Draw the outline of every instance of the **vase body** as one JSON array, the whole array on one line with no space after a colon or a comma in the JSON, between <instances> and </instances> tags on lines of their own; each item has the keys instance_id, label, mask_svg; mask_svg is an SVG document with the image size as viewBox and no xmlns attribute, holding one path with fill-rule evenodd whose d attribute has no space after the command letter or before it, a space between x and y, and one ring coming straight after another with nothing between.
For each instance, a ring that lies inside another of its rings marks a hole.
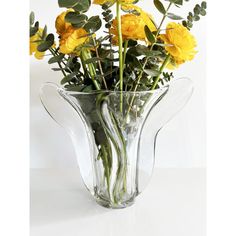
<instances>
[{"instance_id":1,"label":"vase body","mask_svg":"<svg viewBox=\"0 0 236 236\"><path fill-rule=\"evenodd\" d=\"M133 204L136 197L146 186L152 174L153 168L155 161L155 142L158 133L163 126L169 120L184 106L189 99L192 93L192 84L189 79L180 79L173 82L169 85L153 91L128 92L110 91L95 91L87 93L81 92L67 91L53 84L49 83L45 84L41 90L41 101L51 117L67 130L71 138L76 152L76 156L84 184L100 205L111 208L123 208Z\"/></svg>"}]
</instances>

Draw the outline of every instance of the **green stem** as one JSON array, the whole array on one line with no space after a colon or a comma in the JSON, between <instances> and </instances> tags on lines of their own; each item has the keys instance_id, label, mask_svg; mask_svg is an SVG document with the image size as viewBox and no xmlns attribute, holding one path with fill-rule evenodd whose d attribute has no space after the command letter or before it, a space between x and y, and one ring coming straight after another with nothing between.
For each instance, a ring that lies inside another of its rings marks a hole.
<instances>
[{"instance_id":1,"label":"green stem","mask_svg":"<svg viewBox=\"0 0 236 236\"><path fill-rule=\"evenodd\" d=\"M116 191L118 178L120 175L121 162L120 157L120 149L119 145L116 140L113 133L111 133L111 132L107 126L105 119L106 119L101 111L101 107L103 102L107 100L107 99L106 95L103 94L99 95L97 100L96 102L96 106L98 109L97 108L99 118L101 122L101 124L104 129L107 138L108 136L111 142L114 146L115 152L117 153L118 157L118 166L119 166L117 170L117 179L114 187L112 192L112 196L110 196L111 201L115 203L115 204L119 203L116 201L118 200L116 196ZM112 152L113 151L109 150L110 156L110 158L112 158ZM113 122L115 121L112 121L115 126L117 124ZM111 113L111 118L113 117ZM112 164L109 165L112 166ZM111 161L113 160L109 160ZM119 138L120 140L120 137Z\"/></svg>"},{"instance_id":2,"label":"green stem","mask_svg":"<svg viewBox=\"0 0 236 236\"><path fill-rule=\"evenodd\" d=\"M109 166L107 153L106 148L104 145L101 145L102 157L104 169L105 175L107 186L107 191L110 199L111 199L110 190L110 170Z\"/></svg>"},{"instance_id":3,"label":"green stem","mask_svg":"<svg viewBox=\"0 0 236 236\"><path fill-rule=\"evenodd\" d=\"M156 87L159 81L161 75L164 69L168 63L170 59L171 55L169 54L168 54L163 63L159 71L159 72L158 76L154 78L154 82L152 87L151 90L154 90Z\"/></svg>"},{"instance_id":4,"label":"green stem","mask_svg":"<svg viewBox=\"0 0 236 236\"><path fill-rule=\"evenodd\" d=\"M93 64L91 63L89 63L88 66L88 68L90 75L95 87L96 87L97 90L100 90L100 87L97 81L96 79L95 81L96 71ZM81 58L82 56L83 60L86 60L91 58L91 56L90 52L86 49L82 49L81 54Z\"/></svg>"},{"instance_id":5,"label":"green stem","mask_svg":"<svg viewBox=\"0 0 236 236\"><path fill-rule=\"evenodd\" d=\"M84 60L82 56L80 56L81 63L83 68L84 74L86 76L88 76L88 74L86 66Z\"/></svg>"},{"instance_id":6,"label":"green stem","mask_svg":"<svg viewBox=\"0 0 236 236\"><path fill-rule=\"evenodd\" d=\"M117 151L118 159L118 167L116 176L116 180L113 191L114 201L116 204L120 201L118 200L122 201L122 197L124 193L125 193L127 189L126 184L126 177L127 167L127 163L128 157L127 159L126 145L122 132L122 131L119 127L119 125L113 114L110 111L110 116L113 124L114 126L115 132L120 142L118 152Z\"/></svg>"},{"instance_id":7,"label":"green stem","mask_svg":"<svg viewBox=\"0 0 236 236\"><path fill-rule=\"evenodd\" d=\"M102 67L101 62L102 61L98 60L98 65L102 78L104 85L106 90L108 90L108 89L104 75ZM93 36L91 37L94 45L95 53L96 51L96 55L99 59L99 54L97 48L96 42Z\"/></svg>"},{"instance_id":8,"label":"green stem","mask_svg":"<svg viewBox=\"0 0 236 236\"><path fill-rule=\"evenodd\" d=\"M161 28L162 25L167 16L167 14L172 4L172 2L170 2L166 10L166 12L163 17L158 28L157 35L155 36L159 35Z\"/></svg>"},{"instance_id":9,"label":"green stem","mask_svg":"<svg viewBox=\"0 0 236 236\"><path fill-rule=\"evenodd\" d=\"M123 109L123 99L122 95L123 87L123 55L122 51L123 45L122 33L121 24L121 15L120 13L121 9L121 5L119 1L117 1L116 5L116 9L117 25L118 37L119 55L119 74L120 90L121 94L120 95L120 110L122 113Z\"/></svg>"},{"instance_id":10,"label":"green stem","mask_svg":"<svg viewBox=\"0 0 236 236\"><path fill-rule=\"evenodd\" d=\"M125 40L124 45L123 58L123 71L124 73L125 64L126 56L128 45L129 40Z\"/></svg>"}]
</instances>

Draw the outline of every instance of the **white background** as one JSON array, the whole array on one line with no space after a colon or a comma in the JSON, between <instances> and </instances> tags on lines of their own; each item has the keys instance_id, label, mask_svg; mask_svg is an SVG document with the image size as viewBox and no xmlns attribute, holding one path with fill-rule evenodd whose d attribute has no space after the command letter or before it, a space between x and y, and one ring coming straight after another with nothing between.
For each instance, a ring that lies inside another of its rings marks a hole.
<instances>
[{"instance_id":1,"label":"white background","mask_svg":"<svg viewBox=\"0 0 236 236\"><path fill-rule=\"evenodd\" d=\"M198 44L198 53L193 61L182 65L179 69L174 72L176 78L186 76L192 79L194 83L194 93L190 101L184 109L161 131L158 139L157 162L157 167L178 167L182 168L201 167L205 167L206 152L205 123L205 100L206 96L205 91L206 78L205 73L206 59L206 20L204 16L200 22L195 22L192 32L196 37ZM30 113L31 119L30 124L31 146L30 144L31 168L50 168L73 167L77 165L74 151L68 135L47 115L39 101L38 91L41 84L48 81L59 83L62 74L51 71L50 67L47 63L47 59L39 61L32 57L30 61L30 99L31 103L30 108ZM30 10L34 11L37 19L42 27L47 24L49 32L55 33L54 21L56 17L63 9L58 8L57 1L47 1L46 5L44 1L36 0L30 0ZM161 17L160 13L154 7L152 1L145 1L141 0L139 6L152 14L158 23ZM175 13L184 17L192 10L194 5L199 2L195 0L189 2L181 9L174 9ZM100 6L92 6L90 14L100 14Z\"/></svg>"}]
</instances>

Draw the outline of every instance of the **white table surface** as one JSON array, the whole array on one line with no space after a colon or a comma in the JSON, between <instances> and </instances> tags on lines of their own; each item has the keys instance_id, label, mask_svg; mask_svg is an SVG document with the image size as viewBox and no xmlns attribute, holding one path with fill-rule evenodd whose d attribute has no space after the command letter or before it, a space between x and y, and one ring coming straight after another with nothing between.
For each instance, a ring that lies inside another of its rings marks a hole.
<instances>
[{"instance_id":1,"label":"white table surface","mask_svg":"<svg viewBox=\"0 0 236 236\"><path fill-rule=\"evenodd\" d=\"M135 204L129 208L118 210L112 210L104 208L98 205L86 190L82 183L78 169L31 169L31 236L127 236L205 236L205 169L196 168L194 169L155 169L154 174L150 183L143 193L137 198Z\"/></svg>"}]
</instances>

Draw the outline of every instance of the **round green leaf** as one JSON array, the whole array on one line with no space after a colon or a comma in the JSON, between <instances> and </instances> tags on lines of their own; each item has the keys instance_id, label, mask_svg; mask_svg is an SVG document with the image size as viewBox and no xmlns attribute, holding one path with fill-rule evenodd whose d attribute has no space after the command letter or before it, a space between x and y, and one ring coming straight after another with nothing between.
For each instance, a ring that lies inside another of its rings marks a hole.
<instances>
[{"instance_id":1,"label":"round green leaf","mask_svg":"<svg viewBox=\"0 0 236 236\"><path fill-rule=\"evenodd\" d=\"M93 16L87 20L89 21L84 25L84 29L88 32L92 33L95 32L101 28L102 24L101 20L99 16Z\"/></svg>"},{"instance_id":2,"label":"round green leaf","mask_svg":"<svg viewBox=\"0 0 236 236\"><path fill-rule=\"evenodd\" d=\"M88 10L91 4L91 1L89 0L58 0L59 7L73 8L75 11L84 12Z\"/></svg>"},{"instance_id":3,"label":"round green leaf","mask_svg":"<svg viewBox=\"0 0 236 236\"><path fill-rule=\"evenodd\" d=\"M85 24L88 18L87 16L83 14L79 14L78 12L71 12L67 13L65 17L65 21L66 21L72 24Z\"/></svg>"}]
</instances>

